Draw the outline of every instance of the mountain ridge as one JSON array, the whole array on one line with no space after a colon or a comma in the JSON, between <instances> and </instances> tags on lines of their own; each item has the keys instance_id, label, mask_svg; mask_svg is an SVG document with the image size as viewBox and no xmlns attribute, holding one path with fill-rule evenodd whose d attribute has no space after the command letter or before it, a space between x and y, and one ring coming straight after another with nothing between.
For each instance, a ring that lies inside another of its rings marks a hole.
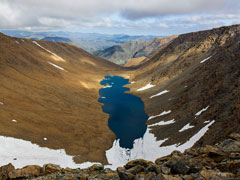
<instances>
[{"instance_id":1,"label":"mountain ridge","mask_svg":"<svg viewBox=\"0 0 240 180\"><path fill-rule=\"evenodd\" d=\"M126 42L123 44L113 46L106 49L93 52L94 55L101 57L117 64L124 65L129 59L134 58L145 58L153 54L157 49L171 41L175 38L178 37L174 35L174 36L160 38L156 38L153 40L143 41L145 40L133 40Z\"/></svg>"},{"instance_id":2,"label":"mountain ridge","mask_svg":"<svg viewBox=\"0 0 240 180\"><path fill-rule=\"evenodd\" d=\"M72 42L69 38L65 38L56 36L48 36L41 39L43 41L47 41L58 42L71 43Z\"/></svg>"}]
</instances>

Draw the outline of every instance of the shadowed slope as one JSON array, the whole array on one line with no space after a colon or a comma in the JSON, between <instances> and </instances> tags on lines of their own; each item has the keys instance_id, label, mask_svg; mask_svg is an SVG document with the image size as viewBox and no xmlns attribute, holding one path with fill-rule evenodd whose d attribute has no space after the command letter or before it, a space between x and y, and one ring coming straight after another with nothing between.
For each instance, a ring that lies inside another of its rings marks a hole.
<instances>
[{"instance_id":1,"label":"shadowed slope","mask_svg":"<svg viewBox=\"0 0 240 180\"><path fill-rule=\"evenodd\" d=\"M143 98L146 107L146 111L149 116L154 116L166 111L171 110L169 114L153 118L147 122L152 132L156 136L158 140L169 139L162 145L168 145L182 143L188 140L210 121L215 120L215 122L210 128L208 132L198 143L198 145L213 144L222 140L229 134L240 130L239 120L240 94L239 82L238 82L240 71L240 25L223 27L206 31L185 34L181 35L166 47L160 50L145 63L139 66L139 68L129 74L132 80L137 82L129 86L133 93ZM177 122L167 125L160 125L160 122L172 120L173 119ZM150 88L143 91L135 91L148 84Z\"/></svg>"}]
</instances>

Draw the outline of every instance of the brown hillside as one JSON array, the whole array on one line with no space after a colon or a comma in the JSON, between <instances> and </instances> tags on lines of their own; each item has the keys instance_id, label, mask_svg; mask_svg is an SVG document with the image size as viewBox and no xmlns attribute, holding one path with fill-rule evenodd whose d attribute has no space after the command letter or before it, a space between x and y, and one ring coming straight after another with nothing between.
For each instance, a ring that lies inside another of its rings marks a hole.
<instances>
[{"instance_id":1,"label":"brown hillside","mask_svg":"<svg viewBox=\"0 0 240 180\"><path fill-rule=\"evenodd\" d=\"M118 71L121 67L91 55L83 50L79 48L69 44L38 41L37 43L53 53L48 52L30 40L13 38L0 34L0 102L5 103L0 108L0 135L13 137L27 140L45 147L56 149L65 149L68 154L73 155L79 155L75 159L77 162L90 161L106 163L105 156L105 150L110 148L115 137L108 127L108 116L102 112L101 105L98 101L99 96L98 92L101 87L99 83L103 78L107 74L113 70ZM53 66L49 63L55 64L66 70L64 71ZM16 119L17 123L11 121ZM47 141L42 140L47 137Z\"/></svg>"},{"instance_id":2,"label":"brown hillside","mask_svg":"<svg viewBox=\"0 0 240 180\"><path fill-rule=\"evenodd\" d=\"M142 63L146 58L147 57L139 57L137 58L133 58L129 59L125 65L123 66L127 67L131 67L136 66Z\"/></svg>"}]
</instances>

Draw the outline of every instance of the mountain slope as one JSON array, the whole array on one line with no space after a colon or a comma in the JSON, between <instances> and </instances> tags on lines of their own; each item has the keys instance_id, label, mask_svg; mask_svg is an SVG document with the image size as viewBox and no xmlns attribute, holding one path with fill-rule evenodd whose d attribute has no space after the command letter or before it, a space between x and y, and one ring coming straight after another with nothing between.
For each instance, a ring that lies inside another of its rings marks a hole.
<instances>
[{"instance_id":1,"label":"mountain slope","mask_svg":"<svg viewBox=\"0 0 240 180\"><path fill-rule=\"evenodd\" d=\"M127 60L128 59L132 58L136 52L137 51L142 48L143 48L145 41L141 40L132 40L120 45L116 45L108 48L104 50L100 50L92 53L96 56L97 56L101 57L117 64L122 64L123 66Z\"/></svg>"},{"instance_id":2,"label":"mountain slope","mask_svg":"<svg viewBox=\"0 0 240 180\"><path fill-rule=\"evenodd\" d=\"M140 57L136 58L132 58L128 60L124 66L125 67L134 67L139 65L145 62L148 58L144 57Z\"/></svg>"},{"instance_id":3,"label":"mountain slope","mask_svg":"<svg viewBox=\"0 0 240 180\"><path fill-rule=\"evenodd\" d=\"M13 38L0 34L0 103L0 128L1 130L0 135L22 139L38 144L38 145L55 149L65 149L68 155L77 155L74 159L78 162L92 161L97 162L106 162L105 155L105 150L110 147L115 136L108 128L108 116L102 112L101 104L98 102L100 85L99 82L103 79L106 74L111 73L112 70L117 71L122 69L114 64L93 56L85 51L79 48L69 44L40 41L34 41L23 39Z\"/></svg>"},{"instance_id":4,"label":"mountain slope","mask_svg":"<svg viewBox=\"0 0 240 180\"><path fill-rule=\"evenodd\" d=\"M135 83L130 85L132 92L141 97L145 103L146 111L151 117L147 123L151 133L159 140L167 139L161 146L169 146L175 144L179 145L185 143L205 126L209 123L213 123L210 127L209 131L198 141L197 145L213 144L223 140L230 133L240 131L239 113L240 101L239 99L240 95L239 82L238 82L240 71L240 25L233 25L235 26L223 27L205 31L190 33L181 35L166 47L160 50L145 63L139 66L139 68L128 74Z\"/></svg>"},{"instance_id":5,"label":"mountain slope","mask_svg":"<svg viewBox=\"0 0 240 180\"><path fill-rule=\"evenodd\" d=\"M147 61L159 51L164 48L176 38L179 37L176 35L174 35L169 37L163 38L157 38L151 41L148 41L148 45L144 46L143 48L139 50L134 54L133 58L127 60L126 64L124 66L126 67L137 66L141 64L142 64Z\"/></svg>"},{"instance_id":6,"label":"mountain slope","mask_svg":"<svg viewBox=\"0 0 240 180\"><path fill-rule=\"evenodd\" d=\"M117 64L119 64L124 65L127 61L128 59L135 58L144 58L152 54L158 49L162 46L175 38L177 36L173 36L164 38L159 38L152 40L147 41L141 40L132 40L120 45L116 45L111 47L104 50L100 50L92 53L95 55L101 57Z\"/></svg>"},{"instance_id":7,"label":"mountain slope","mask_svg":"<svg viewBox=\"0 0 240 180\"><path fill-rule=\"evenodd\" d=\"M173 40L178 36L176 35L172 35L174 36L167 37L157 38L153 40L147 42L147 43L144 47L139 50L134 54L133 58L145 57L149 57L148 56L153 54L155 52L161 47L166 44L167 44Z\"/></svg>"}]
</instances>

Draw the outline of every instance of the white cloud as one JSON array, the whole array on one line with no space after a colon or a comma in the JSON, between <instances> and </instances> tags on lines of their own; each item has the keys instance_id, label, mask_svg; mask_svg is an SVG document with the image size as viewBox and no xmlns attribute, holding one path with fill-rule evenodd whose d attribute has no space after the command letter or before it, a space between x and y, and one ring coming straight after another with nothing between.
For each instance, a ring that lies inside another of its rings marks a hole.
<instances>
[{"instance_id":1,"label":"white cloud","mask_svg":"<svg viewBox=\"0 0 240 180\"><path fill-rule=\"evenodd\" d=\"M123 28L140 30L139 28L144 30L156 28L156 32L160 30L164 33L164 29L168 31L173 27L183 24L187 27L191 27L193 28L199 25L199 24L206 27L210 26L225 25L224 21L231 19L232 23L239 22L240 6L237 0L183 0L179 1L173 0L93 0L84 1L74 0L43 0L39 1L29 0L0 0L0 29L28 29L32 30L53 29L72 29L91 28L89 29L100 28L114 28L123 31ZM217 20L214 24L214 19L206 19L201 22L204 17L202 14L214 14ZM184 29L179 29L180 33ZM172 16L172 19L167 18Z\"/></svg>"},{"instance_id":2,"label":"white cloud","mask_svg":"<svg viewBox=\"0 0 240 180\"><path fill-rule=\"evenodd\" d=\"M4 26L10 26L19 24L17 22L19 14L19 12L17 11L13 11L13 10L9 5L9 4L2 2L0 2L0 24Z\"/></svg>"},{"instance_id":3,"label":"white cloud","mask_svg":"<svg viewBox=\"0 0 240 180\"><path fill-rule=\"evenodd\" d=\"M38 21L41 25L49 27L59 27L72 25L70 24L72 23L63 19L60 19L48 17L41 17L37 19L39 20Z\"/></svg>"},{"instance_id":4,"label":"white cloud","mask_svg":"<svg viewBox=\"0 0 240 180\"><path fill-rule=\"evenodd\" d=\"M158 26L162 28L168 28L170 26L166 25L168 24L160 23Z\"/></svg>"}]
</instances>

